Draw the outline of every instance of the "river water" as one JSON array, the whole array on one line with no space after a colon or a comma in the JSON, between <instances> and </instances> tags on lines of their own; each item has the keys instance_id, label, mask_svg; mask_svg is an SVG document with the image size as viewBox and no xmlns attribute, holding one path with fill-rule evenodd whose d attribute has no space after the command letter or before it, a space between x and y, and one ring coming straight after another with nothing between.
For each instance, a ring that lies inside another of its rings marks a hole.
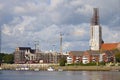
<instances>
[{"instance_id":1,"label":"river water","mask_svg":"<svg viewBox=\"0 0 120 80\"><path fill-rule=\"evenodd\" d=\"M31 71L15 71L5 70L1 70L0 73L0 80L120 80L120 72L110 71L64 71L60 72L56 71L51 72L45 71L37 71L39 72Z\"/></svg>"}]
</instances>

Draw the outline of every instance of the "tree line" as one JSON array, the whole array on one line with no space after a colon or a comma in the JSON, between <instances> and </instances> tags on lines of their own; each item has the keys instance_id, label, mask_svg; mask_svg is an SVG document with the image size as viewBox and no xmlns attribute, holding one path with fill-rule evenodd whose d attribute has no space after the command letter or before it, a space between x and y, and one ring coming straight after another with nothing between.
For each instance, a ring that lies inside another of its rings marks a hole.
<instances>
[{"instance_id":1,"label":"tree line","mask_svg":"<svg viewBox=\"0 0 120 80\"><path fill-rule=\"evenodd\" d=\"M0 53L0 64L5 63L9 63L10 64L14 63L14 55L12 54Z\"/></svg>"}]
</instances>

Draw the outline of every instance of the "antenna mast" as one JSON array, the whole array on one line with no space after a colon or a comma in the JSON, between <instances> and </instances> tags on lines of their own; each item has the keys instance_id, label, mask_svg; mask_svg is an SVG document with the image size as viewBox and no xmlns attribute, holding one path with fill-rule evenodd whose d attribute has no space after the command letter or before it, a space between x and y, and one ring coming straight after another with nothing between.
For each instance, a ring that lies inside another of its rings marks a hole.
<instances>
[{"instance_id":1,"label":"antenna mast","mask_svg":"<svg viewBox=\"0 0 120 80\"><path fill-rule=\"evenodd\" d=\"M35 41L35 52L39 52L39 41Z\"/></svg>"},{"instance_id":2,"label":"antenna mast","mask_svg":"<svg viewBox=\"0 0 120 80\"><path fill-rule=\"evenodd\" d=\"M62 56L62 33L60 33L60 53Z\"/></svg>"}]
</instances>

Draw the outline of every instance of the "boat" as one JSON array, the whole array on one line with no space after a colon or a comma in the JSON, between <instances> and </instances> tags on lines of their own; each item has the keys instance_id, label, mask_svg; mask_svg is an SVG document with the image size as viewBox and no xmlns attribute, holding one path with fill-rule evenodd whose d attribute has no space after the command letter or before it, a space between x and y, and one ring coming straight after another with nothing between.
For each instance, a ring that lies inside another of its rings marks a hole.
<instances>
[{"instance_id":1,"label":"boat","mask_svg":"<svg viewBox=\"0 0 120 80\"><path fill-rule=\"evenodd\" d=\"M49 71L54 71L56 70L52 67L50 67L46 70Z\"/></svg>"},{"instance_id":2,"label":"boat","mask_svg":"<svg viewBox=\"0 0 120 80\"><path fill-rule=\"evenodd\" d=\"M18 71L22 70L20 71L26 71L30 69L27 67L18 67L14 70Z\"/></svg>"},{"instance_id":3,"label":"boat","mask_svg":"<svg viewBox=\"0 0 120 80\"><path fill-rule=\"evenodd\" d=\"M17 71L18 71L21 69L19 68L14 69Z\"/></svg>"},{"instance_id":4,"label":"boat","mask_svg":"<svg viewBox=\"0 0 120 80\"><path fill-rule=\"evenodd\" d=\"M1 70L2 70L1 66L0 69Z\"/></svg>"},{"instance_id":5,"label":"boat","mask_svg":"<svg viewBox=\"0 0 120 80\"><path fill-rule=\"evenodd\" d=\"M63 69L59 68L58 71L63 71Z\"/></svg>"},{"instance_id":6,"label":"boat","mask_svg":"<svg viewBox=\"0 0 120 80\"><path fill-rule=\"evenodd\" d=\"M39 71L39 68L35 68L34 71Z\"/></svg>"},{"instance_id":7,"label":"boat","mask_svg":"<svg viewBox=\"0 0 120 80\"><path fill-rule=\"evenodd\" d=\"M24 70L26 70L26 71L30 69L27 67L25 67Z\"/></svg>"}]
</instances>

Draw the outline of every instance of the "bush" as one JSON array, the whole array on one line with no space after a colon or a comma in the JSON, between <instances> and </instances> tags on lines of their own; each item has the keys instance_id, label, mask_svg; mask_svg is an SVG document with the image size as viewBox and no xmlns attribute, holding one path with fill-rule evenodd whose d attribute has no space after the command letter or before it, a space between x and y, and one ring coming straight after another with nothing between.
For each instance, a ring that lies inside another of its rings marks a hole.
<instances>
[{"instance_id":1,"label":"bush","mask_svg":"<svg viewBox=\"0 0 120 80\"><path fill-rule=\"evenodd\" d=\"M96 66L96 62L92 62L87 64L80 63L68 64L68 66Z\"/></svg>"},{"instance_id":2,"label":"bush","mask_svg":"<svg viewBox=\"0 0 120 80\"><path fill-rule=\"evenodd\" d=\"M105 62L100 62L99 65L105 65Z\"/></svg>"},{"instance_id":3,"label":"bush","mask_svg":"<svg viewBox=\"0 0 120 80\"><path fill-rule=\"evenodd\" d=\"M66 61L67 62L65 58L61 58L59 62L60 67L61 66L65 66Z\"/></svg>"}]
</instances>

